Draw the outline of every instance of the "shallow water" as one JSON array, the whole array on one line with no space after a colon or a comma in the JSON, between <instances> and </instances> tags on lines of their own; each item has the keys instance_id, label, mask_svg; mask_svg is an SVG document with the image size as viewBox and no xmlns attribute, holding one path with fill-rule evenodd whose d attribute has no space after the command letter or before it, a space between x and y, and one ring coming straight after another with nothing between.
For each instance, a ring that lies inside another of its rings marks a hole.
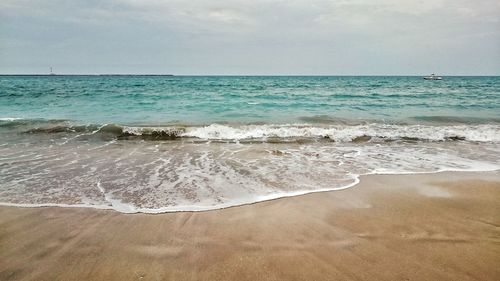
<instances>
[{"instance_id":1,"label":"shallow water","mask_svg":"<svg viewBox=\"0 0 500 281\"><path fill-rule=\"evenodd\" d=\"M32 76L0 77L0 203L27 206L57 205L108 208L124 212L158 212L213 209L317 191L341 189L355 185L359 175L378 173L415 173L445 171L483 171L500 169L500 77L446 77L441 81L425 81L419 77L246 77L51 76L40 77Z\"/></svg>"}]
</instances>

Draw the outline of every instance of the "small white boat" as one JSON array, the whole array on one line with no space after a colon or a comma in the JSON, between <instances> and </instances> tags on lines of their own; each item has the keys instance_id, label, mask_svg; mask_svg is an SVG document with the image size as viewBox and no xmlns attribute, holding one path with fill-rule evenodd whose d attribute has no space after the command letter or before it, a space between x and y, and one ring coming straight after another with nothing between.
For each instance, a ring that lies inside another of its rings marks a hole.
<instances>
[{"instance_id":1,"label":"small white boat","mask_svg":"<svg viewBox=\"0 0 500 281\"><path fill-rule=\"evenodd\" d=\"M440 76L438 76L433 73L434 74L431 74L430 76L426 76L422 78L424 79L427 80L442 80L442 77Z\"/></svg>"}]
</instances>

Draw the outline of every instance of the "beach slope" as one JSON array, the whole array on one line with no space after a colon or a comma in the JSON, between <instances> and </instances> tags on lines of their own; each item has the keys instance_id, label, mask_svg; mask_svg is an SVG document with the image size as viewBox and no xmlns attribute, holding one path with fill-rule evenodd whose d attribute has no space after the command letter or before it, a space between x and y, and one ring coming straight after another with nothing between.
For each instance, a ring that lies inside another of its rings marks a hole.
<instances>
[{"instance_id":1,"label":"beach slope","mask_svg":"<svg viewBox=\"0 0 500 281\"><path fill-rule=\"evenodd\" d=\"M434 174L404 175L375 175L362 177L359 185L346 190L311 194L219 210L198 213L186 212L153 215L141 214L124 214L112 211L78 208L32 208L0 207L0 280L500 280L500 172L472 173L446 172Z\"/></svg>"}]
</instances>

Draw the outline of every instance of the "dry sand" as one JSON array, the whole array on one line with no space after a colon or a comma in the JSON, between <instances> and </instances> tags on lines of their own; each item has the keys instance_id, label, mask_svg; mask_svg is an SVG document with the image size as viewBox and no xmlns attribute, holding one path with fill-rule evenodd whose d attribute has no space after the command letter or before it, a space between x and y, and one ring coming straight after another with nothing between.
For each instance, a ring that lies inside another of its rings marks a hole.
<instances>
[{"instance_id":1,"label":"dry sand","mask_svg":"<svg viewBox=\"0 0 500 281\"><path fill-rule=\"evenodd\" d=\"M312 194L220 210L196 213L189 212L154 215L136 214L130 215L109 211L79 208L30 208L0 207L0 280L500 280L500 172L483 173L446 173L396 176L380 175L362 177L361 184L347 190Z\"/></svg>"}]
</instances>

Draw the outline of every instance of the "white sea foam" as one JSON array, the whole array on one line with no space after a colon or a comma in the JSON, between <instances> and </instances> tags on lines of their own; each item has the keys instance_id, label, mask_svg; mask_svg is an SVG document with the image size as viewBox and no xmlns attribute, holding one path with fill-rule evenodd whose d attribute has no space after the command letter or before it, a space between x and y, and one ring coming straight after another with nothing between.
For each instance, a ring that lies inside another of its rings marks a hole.
<instances>
[{"instance_id":1,"label":"white sea foam","mask_svg":"<svg viewBox=\"0 0 500 281\"><path fill-rule=\"evenodd\" d=\"M135 207L129 204L124 203L119 199L114 198L111 194L106 192L99 181L97 183L97 187L99 191L103 194L104 198L104 200L110 203L112 209L124 213L135 213L137 212Z\"/></svg>"},{"instance_id":2,"label":"white sea foam","mask_svg":"<svg viewBox=\"0 0 500 281\"><path fill-rule=\"evenodd\" d=\"M462 139L470 141L485 142L500 142L500 125L469 125L447 126L400 125L372 124L367 125L345 126L325 126L321 127L304 124L274 125L254 125L232 126L216 124L203 127L188 127L180 136L212 140L232 140L255 139L278 138L295 138L299 137L314 138L322 138L326 137L339 142L348 142L354 140L359 137L368 136L374 138L381 138L391 140L396 140L404 138L425 140L432 141L441 141L451 139ZM134 132L138 133L137 127Z\"/></svg>"},{"instance_id":3,"label":"white sea foam","mask_svg":"<svg viewBox=\"0 0 500 281\"><path fill-rule=\"evenodd\" d=\"M35 146L11 147L12 155L0 160L0 204L5 205L33 207L44 206L91 207L129 213L141 212L152 213L183 211L200 211L217 209L309 193L344 189L357 185L359 175L378 174L406 174L448 171L490 171L500 169L500 144L492 142L477 143L463 142L371 143L332 142L296 143L267 143L249 144L208 142L204 143L190 142L103 142L90 142L85 145L70 143L48 149L51 143L39 143Z\"/></svg>"},{"instance_id":4,"label":"white sea foam","mask_svg":"<svg viewBox=\"0 0 500 281\"><path fill-rule=\"evenodd\" d=\"M22 120L24 118L10 117L0 117L0 121L10 121L10 122L18 120Z\"/></svg>"}]
</instances>

